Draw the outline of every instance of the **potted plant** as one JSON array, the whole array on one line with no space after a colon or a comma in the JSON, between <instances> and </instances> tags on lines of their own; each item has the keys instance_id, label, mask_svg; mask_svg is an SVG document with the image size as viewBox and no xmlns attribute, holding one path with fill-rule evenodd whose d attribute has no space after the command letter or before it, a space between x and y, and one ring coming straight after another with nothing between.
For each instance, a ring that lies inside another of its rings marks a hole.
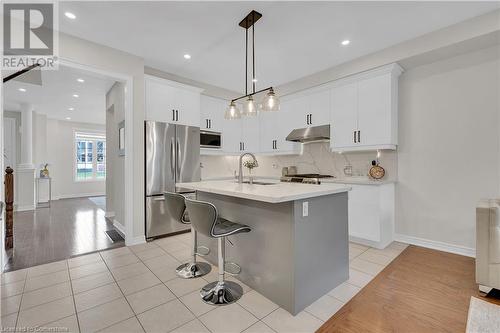
<instances>
[{"instance_id":1,"label":"potted plant","mask_svg":"<svg viewBox=\"0 0 500 333\"><path fill-rule=\"evenodd\" d=\"M249 171L249 178L250 184L253 184L252 169L258 167L258 162L255 160L248 160L243 163L243 164Z\"/></svg>"}]
</instances>

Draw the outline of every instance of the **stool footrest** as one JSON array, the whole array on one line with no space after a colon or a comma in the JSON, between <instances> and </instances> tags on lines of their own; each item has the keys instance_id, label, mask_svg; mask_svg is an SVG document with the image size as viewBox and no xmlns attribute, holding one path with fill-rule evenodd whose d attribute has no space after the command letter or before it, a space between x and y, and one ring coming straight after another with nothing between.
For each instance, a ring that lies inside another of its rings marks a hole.
<instances>
[{"instance_id":1,"label":"stool footrest","mask_svg":"<svg viewBox=\"0 0 500 333\"><path fill-rule=\"evenodd\" d=\"M229 274L232 275L239 275L241 272L241 266L233 262L225 262L225 267L224 271Z\"/></svg>"},{"instance_id":2,"label":"stool footrest","mask_svg":"<svg viewBox=\"0 0 500 333\"><path fill-rule=\"evenodd\" d=\"M197 246L197 250L196 255L202 256L206 256L210 253L210 249L207 247L203 246L199 246L198 248Z\"/></svg>"}]
</instances>

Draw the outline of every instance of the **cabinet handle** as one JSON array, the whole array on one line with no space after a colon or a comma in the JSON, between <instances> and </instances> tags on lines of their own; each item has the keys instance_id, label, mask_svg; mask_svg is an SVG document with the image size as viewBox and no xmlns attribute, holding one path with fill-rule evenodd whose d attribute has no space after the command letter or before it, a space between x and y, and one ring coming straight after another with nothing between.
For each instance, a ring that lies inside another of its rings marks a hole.
<instances>
[{"instance_id":1,"label":"cabinet handle","mask_svg":"<svg viewBox=\"0 0 500 333\"><path fill-rule=\"evenodd\" d=\"M240 152L242 149L242 144L240 141L239 146Z\"/></svg>"},{"instance_id":2,"label":"cabinet handle","mask_svg":"<svg viewBox=\"0 0 500 333\"><path fill-rule=\"evenodd\" d=\"M310 118L309 124L312 125L312 114L309 114L309 120Z\"/></svg>"},{"instance_id":3,"label":"cabinet handle","mask_svg":"<svg viewBox=\"0 0 500 333\"><path fill-rule=\"evenodd\" d=\"M306 124L309 125L309 114L307 114L306 117Z\"/></svg>"},{"instance_id":4,"label":"cabinet handle","mask_svg":"<svg viewBox=\"0 0 500 333\"><path fill-rule=\"evenodd\" d=\"M353 139L354 143L357 143L356 136L356 131L353 131L353 135L354 135Z\"/></svg>"},{"instance_id":5,"label":"cabinet handle","mask_svg":"<svg viewBox=\"0 0 500 333\"><path fill-rule=\"evenodd\" d=\"M208 119L206 119L206 128L208 129L209 128L208 123Z\"/></svg>"},{"instance_id":6,"label":"cabinet handle","mask_svg":"<svg viewBox=\"0 0 500 333\"><path fill-rule=\"evenodd\" d=\"M361 143L360 134L360 130L358 130L358 143Z\"/></svg>"},{"instance_id":7,"label":"cabinet handle","mask_svg":"<svg viewBox=\"0 0 500 333\"><path fill-rule=\"evenodd\" d=\"M176 110L172 109L172 121L175 121L175 111Z\"/></svg>"},{"instance_id":8,"label":"cabinet handle","mask_svg":"<svg viewBox=\"0 0 500 333\"><path fill-rule=\"evenodd\" d=\"M272 149L275 149L275 140L272 140Z\"/></svg>"},{"instance_id":9,"label":"cabinet handle","mask_svg":"<svg viewBox=\"0 0 500 333\"><path fill-rule=\"evenodd\" d=\"M243 150L245 150L245 142L241 143L243 144Z\"/></svg>"},{"instance_id":10,"label":"cabinet handle","mask_svg":"<svg viewBox=\"0 0 500 333\"><path fill-rule=\"evenodd\" d=\"M210 130L211 128L211 119L208 119L209 125Z\"/></svg>"},{"instance_id":11,"label":"cabinet handle","mask_svg":"<svg viewBox=\"0 0 500 333\"><path fill-rule=\"evenodd\" d=\"M178 110L176 110L176 121L180 120L179 119L178 114Z\"/></svg>"}]
</instances>

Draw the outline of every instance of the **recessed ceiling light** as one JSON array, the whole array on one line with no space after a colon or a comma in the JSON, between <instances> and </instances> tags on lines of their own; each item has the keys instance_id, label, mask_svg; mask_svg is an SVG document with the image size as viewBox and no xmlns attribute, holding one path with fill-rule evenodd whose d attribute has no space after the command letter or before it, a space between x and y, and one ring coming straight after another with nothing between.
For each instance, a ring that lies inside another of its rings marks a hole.
<instances>
[{"instance_id":1,"label":"recessed ceiling light","mask_svg":"<svg viewBox=\"0 0 500 333\"><path fill-rule=\"evenodd\" d=\"M71 107L67 109L70 111L74 111L74 107Z\"/></svg>"},{"instance_id":2,"label":"recessed ceiling light","mask_svg":"<svg viewBox=\"0 0 500 333\"><path fill-rule=\"evenodd\" d=\"M189 54L184 54L183 58L184 57L186 59L191 59L191 55Z\"/></svg>"},{"instance_id":3,"label":"recessed ceiling light","mask_svg":"<svg viewBox=\"0 0 500 333\"><path fill-rule=\"evenodd\" d=\"M84 83L86 81L84 79L80 78L78 78L77 81L81 83Z\"/></svg>"},{"instance_id":4,"label":"recessed ceiling light","mask_svg":"<svg viewBox=\"0 0 500 333\"><path fill-rule=\"evenodd\" d=\"M340 43L344 46L346 46L350 44L350 40L344 40Z\"/></svg>"},{"instance_id":5,"label":"recessed ceiling light","mask_svg":"<svg viewBox=\"0 0 500 333\"><path fill-rule=\"evenodd\" d=\"M73 20L76 19L76 15L70 12L65 12L65 14L64 15L68 18Z\"/></svg>"},{"instance_id":6,"label":"recessed ceiling light","mask_svg":"<svg viewBox=\"0 0 500 333\"><path fill-rule=\"evenodd\" d=\"M76 98L80 97L79 96L78 94L73 94L72 96Z\"/></svg>"},{"instance_id":7,"label":"recessed ceiling light","mask_svg":"<svg viewBox=\"0 0 500 333\"><path fill-rule=\"evenodd\" d=\"M67 120L71 120L71 118L69 117L64 118Z\"/></svg>"},{"instance_id":8,"label":"recessed ceiling light","mask_svg":"<svg viewBox=\"0 0 500 333\"><path fill-rule=\"evenodd\" d=\"M26 89L24 88L19 88L18 90L21 92L26 92Z\"/></svg>"}]
</instances>

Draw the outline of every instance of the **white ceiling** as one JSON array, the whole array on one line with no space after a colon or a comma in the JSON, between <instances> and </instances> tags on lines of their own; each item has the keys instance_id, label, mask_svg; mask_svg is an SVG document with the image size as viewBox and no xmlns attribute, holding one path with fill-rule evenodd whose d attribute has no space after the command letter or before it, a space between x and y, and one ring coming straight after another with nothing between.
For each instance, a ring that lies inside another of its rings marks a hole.
<instances>
[{"instance_id":1,"label":"white ceiling","mask_svg":"<svg viewBox=\"0 0 500 333\"><path fill-rule=\"evenodd\" d=\"M47 115L50 118L65 120L70 117L71 121L91 123L104 124L106 116L105 95L114 83L114 81L101 76L68 67L60 66L58 70L48 70L42 71L42 86L38 85L20 82L16 80L12 80L4 84L4 110L16 111L20 109L20 103L29 103L33 105L35 112ZM76 80L81 77L85 82L81 83ZM19 91L19 88L25 88L26 92ZM77 98L73 97L73 93L80 96ZM75 108L73 111L67 110L71 107Z\"/></svg>"},{"instance_id":2,"label":"white ceiling","mask_svg":"<svg viewBox=\"0 0 500 333\"><path fill-rule=\"evenodd\" d=\"M191 79L236 91L244 91L244 30L237 25L242 18L253 9L262 13L263 17L256 25L256 59L258 87L275 86L291 81L421 35L499 8L499 3L493 2L257 2L60 2L60 29L65 32L143 57L146 65ZM72 11L77 17L75 21L64 17L64 11ZM339 46L343 39L351 39L351 44L346 47ZM185 52L192 55L191 61L183 58Z\"/></svg>"}]
</instances>

